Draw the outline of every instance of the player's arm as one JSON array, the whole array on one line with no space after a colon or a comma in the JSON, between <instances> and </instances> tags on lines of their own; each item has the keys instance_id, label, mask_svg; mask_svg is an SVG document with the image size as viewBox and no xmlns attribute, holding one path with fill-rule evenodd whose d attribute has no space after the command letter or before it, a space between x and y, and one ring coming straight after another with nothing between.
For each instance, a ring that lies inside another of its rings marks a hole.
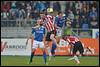
<instances>
[{"instance_id":1,"label":"player's arm","mask_svg":"<svg viewBox=\"0 0 100 67\"><path fill-rule=\"evenodd\" d=\"M59 28L55 22L54 26L58 29Z\"/></svg>"},{"instance_id":2,"label":"player's arm","mask_svg":"<svg viewBox=\"0 0 100 67\"><path fill-rule=\"evenodd\" d=\"M35 30L35 28L32 28L32 32L31 33L27 38L26 45L28 44L28 40L31 39L32 39L31 41L31 45L34 38L32 34L34 34Z\"/></svg>"},{"instance_id":3,"label":"player's arm","mask_svg":"<svg viewBox=\"0 0 100 67\"><path fill-rule=\"evenodd\" d=\"M58 48L59 46L56 39L54 38L53 40L56 44Z\"/></svg>"},{"instance_id":4,"label":"player's arm","mask_svg":"<svg viewBox=\"0 0 100 67\"><path fill-rule=\"evenodd\" d=\"M45 27L44 30L44 36L43 41L45 45L46 35L47 37L47 31Z\"/></svg>"},{"instance_id":5,"label":"player's arm","mask_svg":"<svg viewBox=\"0 0 100 67\"><path fill-rule=\"evenodd\" d=\"M52 39L53 42L56 43L57 46L59 46L56 39L54 38L54 34L51 34L50 39Z\"/></svg>"},{"instance_id":6,"label":"player's arm","mask_svg":"<svg viewBox=\"0 0 100 67\"><path fill-rule=\"evenodd\" d=\"M28 40L32 38L32 34L31 34L27 37L26 46L28 44Z\"/></svg>"},{"instance_id":7,"label":"player's arm","mask_svg":"<svg viewBox=\"0 0 100 67\"><path fill-rule=\"evenodd\" d=\"M54 26L57 28L59 28L57 25L58 20L56 16L54 23Z\"/></svg>"}]
</instances>

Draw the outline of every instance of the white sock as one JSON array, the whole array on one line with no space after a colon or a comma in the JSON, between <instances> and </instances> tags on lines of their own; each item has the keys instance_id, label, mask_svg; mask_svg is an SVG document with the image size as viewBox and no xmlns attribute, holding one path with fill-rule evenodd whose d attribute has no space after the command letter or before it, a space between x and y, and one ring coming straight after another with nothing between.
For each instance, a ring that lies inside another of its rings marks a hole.
<instances>
[{"instance_id":1,"label":"white sock","mask_svg":"<svg viewBox=\"0 0 100 67\"><path fill-rule=\"evenodd\" d=\"M80 62L77 56L74 56L75 61L79 64Z\"/></svg>"},{"instance_id":2,"label":"white sock","mask_svg":"<svg viewBox=\"0 0 100 67\"><path fill-rule=\"evenodd\" d=\"M72 60L76 58L74 57L70 58L67 60Z\"/></svg>"},{"instance_id":3,"label":"white sock","mask_svg":"<svg viewBox=\"0 0 100 67\"><path fill-rule=\"evenodd\" d=\"M50 47L47 48L49 56L52 56L51 53Z\"/></svg>"}]
</instances>

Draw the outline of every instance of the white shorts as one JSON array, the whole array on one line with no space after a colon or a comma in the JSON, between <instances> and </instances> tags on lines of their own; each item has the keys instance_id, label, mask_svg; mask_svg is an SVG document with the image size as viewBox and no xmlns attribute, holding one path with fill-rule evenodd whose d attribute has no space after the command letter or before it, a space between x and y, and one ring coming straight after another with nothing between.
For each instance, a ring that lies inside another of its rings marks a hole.
<instances>
[{"instance_id":1,"label":"white shorts","mask_svg":"<svg viewBox=\"0 0 100 67\"><path fill-rule=\"evenodd\" d=\"M58 29L57 30L57 36L62 36L62 32L63 32L61 28L60 28Z\"/></svg>"},{"instance_id":2,"label":"white shorts","mask_svg":"<svg viewBox=\"0 0 100 67\"><path fill-rule=\"evenodd\" d=\"M37 49L37 47L42 48L44 48L44 43L39 41L34 40L32 48Z\"/></svg>"}]
</instances>

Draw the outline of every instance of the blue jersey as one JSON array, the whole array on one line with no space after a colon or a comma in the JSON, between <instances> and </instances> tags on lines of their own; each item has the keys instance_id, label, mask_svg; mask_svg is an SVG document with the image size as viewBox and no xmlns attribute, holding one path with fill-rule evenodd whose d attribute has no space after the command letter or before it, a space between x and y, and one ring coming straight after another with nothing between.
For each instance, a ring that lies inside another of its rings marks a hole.
<instances>
[{"instance_id":1,"label":"blue jersey","mask_svg":"<svg viewBox=\"0 0 100 67\"><path fill-rule=\"evenodd\" d=\"M38 27L40 28L32 28L32 35L34 36L34 40L42 42L40 41L43 41L43 39L45 32L45 28L42 26Z\"/></svg>"},{"instance_id":2,"label":"blue jersey","mask_svg":"<svg viewBox=\"0 0 100 67\"><path fill-rule=\"evenodd\" d=\"M66 16L64 16L61 18L60 18L57 16L56 15L55 21L57 25L57 26L62 28L64 24L65 26L66 24L65 25L66 20Z\"/></svg>"}]
</instances>

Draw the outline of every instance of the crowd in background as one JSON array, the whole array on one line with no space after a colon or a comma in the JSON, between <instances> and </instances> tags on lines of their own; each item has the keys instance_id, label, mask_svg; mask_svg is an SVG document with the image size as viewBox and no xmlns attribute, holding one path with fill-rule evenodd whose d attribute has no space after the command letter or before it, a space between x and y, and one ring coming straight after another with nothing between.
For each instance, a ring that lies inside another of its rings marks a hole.
<instances>
[{"instance_id":1,"label":"crowd in background","mask_svg":"<svg viewBox=\"0 0 100 67\"><path fill-rule=\"evenodd\" d=\"M54 10L54 12L58 12L61 11L65 13L68 18L70 18L70 19L72 23L72 28L88 28L86 29L91 28L99 28L99 2L97 1L61 1L63 2L59 1L1 1L1 25L2 27L13 26L13 27L18 26L23 26L29 24L29 26L35 23L35 20L39 17L39 13L44 10L45 10L50 7L52 7Z\"/></svg>"}]
</instances>

